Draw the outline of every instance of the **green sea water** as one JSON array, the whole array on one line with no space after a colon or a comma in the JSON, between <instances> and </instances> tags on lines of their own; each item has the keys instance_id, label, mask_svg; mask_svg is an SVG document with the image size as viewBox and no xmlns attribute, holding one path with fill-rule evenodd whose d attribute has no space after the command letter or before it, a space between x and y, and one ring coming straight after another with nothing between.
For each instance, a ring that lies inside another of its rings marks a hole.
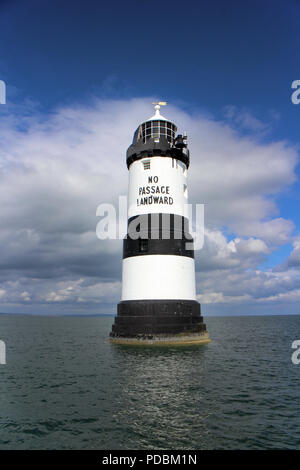
<instances>
[{"instance_id":1,"label":"green sea water","mask_svg":"<svg viewBox=\"0 0 300 470\"><path fill-rule=\"evenodd\" d=\"M121 346L108 343L108 337L113 317L51 317L0 315L0 339L5 341L7 349L7 365L0 365L0 449L265 449L300 449L300 366L292 363L292 342L300 338L300 316L285 316L225 317L205 318L212 341L207 346L151 348Z\"/></svg>"}]
</instances>

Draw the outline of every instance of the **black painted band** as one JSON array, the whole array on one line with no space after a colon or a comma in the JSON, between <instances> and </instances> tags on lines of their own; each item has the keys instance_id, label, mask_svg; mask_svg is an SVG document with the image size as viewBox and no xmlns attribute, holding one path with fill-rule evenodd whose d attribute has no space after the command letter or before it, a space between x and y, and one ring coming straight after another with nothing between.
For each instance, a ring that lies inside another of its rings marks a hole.
<instances>
[{"instance_id":1,"label":"black painted band","mask_svg":"<svg viewBox=\"0 0 300 470\"><path fill-rule=\"evenodd\" d=\"M155 214L144 214L130 218L128 222L128 233L123 242L123 259L130 257L144 255L169 255L184 256L194 258L193 239L188 230L188 219L182 216L171 214L153 213Z\"/></svg>"},{"instance_id":2,"label":"black painted band","mask_svg":"<svg viewBox=\"0 0 300 470\"><path fill-rule=\"evenodd\" d=\"M156 239L148 238L150 239L141 238L134 240L128 237L123 240L123 259L130 257L145 255L168 255L183 256L187 257L194 258L193 244L190 240L184 239L169 239L171 240Z\"/></svg>"},{"instance_id":3,"label":"black painted band","mask_svg":"<svg viewBox=\"0 0 300 470\"><path fill-rule=\"evenodd\" d=\"M141 300L124 300L118 303L118 315L131 315L135 316L160 315L195 315L199 317L201 316L201 305L197 300L179 299L143 299Z\"/></svg>"},{"instance_id":4,"label":"black painted band","mask_svg":"<svg viewBox=\"0 0 300 470\"><path fill-rule=\"evenodd\" d=\"M123 259L134 256L147 255L165 255L186 256L189 258L194 258L194 253L193 238L188 231L188 218L174 214L165 214L159 213L157 214L143 214L138 216L132 217L128 220L128 233L124 239L123 244Z\"/></svg>"},{"instance_id":5,"label":"black painted band","mask_svg":"<svg viewBox=\"0 0 300 470\"><path fill-rule=\"evenodd\" d=\"M145 158L157 156L174 158L184 163L188 169L190 161L188 149L171 146L170 142L166 139L161 136L158 142L156 142L156 139L152 138L144 142L139 141L139 142L133 144L128 148L126 162L127 160L127 167L129 168L131 164L135 161Z\"/></svg>"},{"instance_id":6,"label":"black painted band","mask_svg":"<svg viewBox=\"0 0 300 470\"><path fill-rule=\"evenodd\" d=\"M136 238L136 234L140 233L142 238L157 238L157 233L159 234L159 238L165 239L172 238L185 238L193 241L192 237L189 232L189 222L188 218L176 214L162 213L149 213L147 214L141 214L137 216L134 216L128 219L128 235L132 238Z\"/></svg>"}]
</instances>

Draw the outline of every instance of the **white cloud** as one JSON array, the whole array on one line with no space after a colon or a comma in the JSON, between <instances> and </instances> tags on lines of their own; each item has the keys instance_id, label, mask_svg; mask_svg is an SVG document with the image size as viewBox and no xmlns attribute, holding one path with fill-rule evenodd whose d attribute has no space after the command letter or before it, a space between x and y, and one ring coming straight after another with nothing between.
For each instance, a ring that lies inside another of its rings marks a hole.
<instances>
[{"instance_id":1,"label":"white cloud","mask_svg":"<svg viewBox=\"0 0 300 470\"><path fill-rule=\"evenodd\" d=\"M293 245L293 249L287 261L287 264L289 268L300 268L300 237L298 237L294 240Z\"/></svg>"},{"instance_id":2,"label":"white cloud","mask_svg":"<svg viewBox=\"0 0 300 470\"><path fill-rule=\"evenodd\" d=\"M97 206L102 202L117 203L118 195L127 193L128 173L125 162L125 154L137 125L152 114L150 98L118 101L95 101L93 105L60 108L50 116L40 116L35 109L32 116L12 115L0 123L0 196L1 200L0 223L0 244L6 248L0 254L0 298L13 304L36 304L37 312L43 303L84 306L88 303L101 311L101 304L119 302L121 286L121 241L98 241L95 231L98 220L95 215ZM293 272L288 280L277 273L263 273L257 268L278 245L292 241L293 222L281 217L274 197L294 182L298 153L285 141L261 143L260 136L262 129L253 116L234 110L234 119L253 131L245 137L232 128L230 122L217 121L202 115L190 115L171 105L164 113L183 130L188 130L191 161L189 173L189 193L191 202L204 203L206 232L204 249L196 254L198 293L203 302L239 302L273 297L285 292L292 292L297 275ZM298 263L299 247L294 241L294 251L289 260L290 268ZM234 234L229 238L226 233Z\"/></svg>"},{"instance_id":3,"label":"white cloud","mask_svg":"<svg viewBox=\"0 0 300 470\"><path fill-rule=\"evenodd\" d=\"M120 281L112 282L98 282L92 281L86 282L83 278L75 281L61 281L56 283L56 291L47 292L41 295L41 299L49 303L54 302L63 303L67 302L88 303L98 303L100 302L111 303L119 301L119 297L121 285Z\"/></svg>"},{"instance_id":4,"label":"white cloud","mask_svg":"<svg viewBox=\"0 0 300 470\"><path fill-rule=\"evenodd\" d=\"M221 303L221 304L225 303L229 303L229 304L237 302L238 303L243 303L244 301L248 301L252 299L249 295L231 296L226 296L221 292L213 292L209 293L196 295L198 300L201 304L212 304L210 303L216 304Z\"/></svg>"},{"instance_id":5,"label":"white cloud","mask_svg":"<svg viewBox=\"0 0 300 470\"><path fill-rule=\"evenodd\" d=\"M252 113L247 110L243 109L244 110L240 110L235 106L225 106L225 117L232 123L245 130L263 134L269 132L271 129L271 123L265 123L253 116ZM272 114L273 119L278 119L278 115Z\"/></svg>"},{"instance_id":6,"label":"white cloud","mask_svg":"<svg viewBox=\"0 0 300 470\"><path fill-rule=\"evenodd\" d=\"M27 291L23 291L20 295L20 298L25 301L28 302L31 300L31 296L30 295Z\"/></svg>"}]
</instances>

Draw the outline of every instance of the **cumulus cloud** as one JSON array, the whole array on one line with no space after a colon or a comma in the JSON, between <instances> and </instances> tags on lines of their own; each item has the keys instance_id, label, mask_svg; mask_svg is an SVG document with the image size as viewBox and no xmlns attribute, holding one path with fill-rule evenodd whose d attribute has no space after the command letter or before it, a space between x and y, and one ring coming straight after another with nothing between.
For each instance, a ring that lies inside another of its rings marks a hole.
<instances>
[{"instance_id":1,"label":"cumulus cloud","mask_svg":"<svg viewBox=\"0 0 300 470\"><path fill-rule=\"evenodd\" d=\"M275 271L278 272L282 272L295 273L299 270L300 272L300 237L296 236L293 241L292 244L292 248L291 252L287 258L280 264L276 266Z\"/></svg>"},{"instance_id":2,"label":"cumulus cloud","mask_svg":"<svg viewBox=\"0 0 300 470\"><path fill-rule=\"evenodd\" d=\"M118 197L127 193L128 173L125 162L125 154L137 125L151 115L151 99L115 100L95 100L89 104L63 107L45 116L34 106L31 113L10 109L0 123L0 189L1 206L0 217L0 243L3 248L0 255L0 299L5 309L12 305L14 309L21 311L29 304L37 313L45 306L64 312L65 307L102 313L119 301L121 286L121 240L98 240L95 233L97 223L96 208L101 203L112 203L118 208ZM281 273L260 271L259 267L278 246L292 241L293 221L282 218L274 198L296 181L295 169L298 159L298 152L285 141L263 142L260 138L261 130L253 117L240 114L235 107L224 122L198 114L191 115L171 105L165 113L183 130L188 130L191 161L189 176L190 203L205 203L205 223L206 229L204 249L196 253L197 283L199 298L204 303L240 303L270 298L295 290L293 274L288 282ZM245 135L232 126L232 119L248 126L252 132ZM288 265L296 264L300 249L294 241L294 251L291 255Z\"/></svg>"},{"instance_id":3,"label":"cumulus cloud","mask_svg":"<svg viewBox=\"0 0 300 470\"><path fill-rule=\"evenodd\" d=\"M253 132L261 134L265 134L271 130L271 123L266 123L255 117L252 113L245 109L240 110L235 106L229 105L225 107L224 112L225 116L230 123L247 131ZM273 119L276 117L274 115Z\"/></svg>"},{"instance_id":4,"label":"cumulus cloud","mask_svg":"<svg viewBox=\"0 0 300 470\"><path fill-rule=\"evenodd\" d=\"M287 261L287 266L291 268L300 268L300 237L299 237L295 239L293 243L293 249Z\"/></svg>"}]
</instances>

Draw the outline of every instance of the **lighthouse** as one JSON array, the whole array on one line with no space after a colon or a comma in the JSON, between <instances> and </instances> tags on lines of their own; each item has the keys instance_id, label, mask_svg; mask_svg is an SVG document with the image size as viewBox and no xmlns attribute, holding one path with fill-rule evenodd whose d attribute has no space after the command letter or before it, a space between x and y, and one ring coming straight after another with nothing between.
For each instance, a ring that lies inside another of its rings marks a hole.
<instances>
[{"instance_id":1,"label":"lighthouse","mask_svg":"<svg viewBox=\"0 0 300 470\"><path fill-rule=\"evenodd\" d=\"M177 126L160 114L160 108L165 102L155 103L155 114L151 118L139 125L134 134L133 141L127 151L126 161L129 172L128 207L128 230L123 242L122 295L110 336L111 342L138 345L179 345L202 344L210 341L201 313L200 303L196 300L194 250L193 239L189 232L187 175L190 159L186 134L177 134Z\"/></svg>"}]
</instances>

